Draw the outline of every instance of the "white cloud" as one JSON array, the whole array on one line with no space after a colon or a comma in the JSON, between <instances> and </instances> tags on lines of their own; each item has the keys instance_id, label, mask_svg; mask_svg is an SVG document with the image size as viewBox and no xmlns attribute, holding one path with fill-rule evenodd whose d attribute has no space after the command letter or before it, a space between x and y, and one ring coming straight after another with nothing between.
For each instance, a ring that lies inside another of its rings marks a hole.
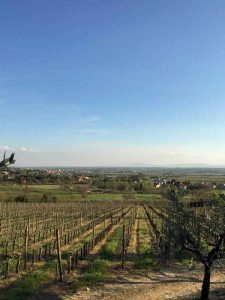
<instances>
[{"instance_id":1,"label":"white cloud","mask_svg":"<svg viewBox=\"0 0 225 300\"><path fill-rule=\"evenodd\" d=\"M0 148L0 150L9 151L15 151L15 149L10 146L6 145L1 145Z\"/></svg>"},{"instance_id":2,"label":"white cloud","mask_svg":"<svg viewBox=\"0 0 225 300\"><path fill-rule=\"evenodd\" d=\"M99 142L94 142L80 143L67 148L62 146L49 149L42 149L39 151L33 148L24 146L16 149L17 152L16 157L18 166L122 166L145 165L186 165L191 164L225 165L225 153L222 149L219 151L215 149L202 149L198 147L183 147L175 145L162 145L157 147L138 144L124 144L117 142ZM4 149L13 149L8 146L2 146L0 147L9 147Z\"/></svg>"},{"instance_id":3,"label":"white cloud","mask_svg":"<svg viewBox=\"0 0 225 300\"><path fill-rule=\"evenodd\" d=\"M24 147L20 147L20 149L19 150L23 152L40 153L39 152L39 150L31 148Z\"/></svg>"},{"instance_id":4,"label":"white cloud","mask_svg":"<svg viewBox=\"0 0 225 300\"><path fill-rule=\"evenodd\" d=\"M74 146L69 149L65 149L49 151L43 151L37 154L25 152L21 153L21 157L18 157L18 164L20 165L33 166L31 165L42 166L131 166L137 162L141 164L158 165L181 164L203 163L203 161L200 154L190 150L191 149L184 149L180 147L167 147L163 146L159 147L149 147L138 145L122 145L114 143L97 143L86 143ZM204 162L207 162L207 157L204 157Z\"/></svg>"}]
</instances>

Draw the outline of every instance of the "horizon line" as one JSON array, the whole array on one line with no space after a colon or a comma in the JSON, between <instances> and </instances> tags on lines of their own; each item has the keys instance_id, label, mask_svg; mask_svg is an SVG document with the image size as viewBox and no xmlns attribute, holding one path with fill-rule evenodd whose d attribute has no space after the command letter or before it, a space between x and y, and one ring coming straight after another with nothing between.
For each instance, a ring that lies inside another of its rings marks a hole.
<instances>
[{"instance_id":1,"label":"horizon line","mask_svg":"<svg viewBox=\"0 0 225 300\"><path fill-rule=\"evenodd\" d=\"M84 166L86 165L70 165L72 166L66 165L58 165L60 166L55 165L45 166L47 165L43 165L31 166L33 165L27 166L23 166L9 167L12 168L60 168L131 168L129 169L136 168L197 168L201 169L208 168L225 168L225 165L215 164L170 164L166 165L134 165L136 166L128 165L90 165Z\"/></svg>"}]
</instances>

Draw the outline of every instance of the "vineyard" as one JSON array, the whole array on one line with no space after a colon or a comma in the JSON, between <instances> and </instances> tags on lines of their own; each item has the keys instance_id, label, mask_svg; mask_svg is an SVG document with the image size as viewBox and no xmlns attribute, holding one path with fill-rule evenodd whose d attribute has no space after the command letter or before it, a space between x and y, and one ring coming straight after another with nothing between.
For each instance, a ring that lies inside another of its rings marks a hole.
<instances>
[{"instance_id":1,"label":"vineyard","mask_svg":"<svg viewBox=\"0 0 225 300\"><path fill-rule=\"evenodd\" d=\"M48 299L47 295L39 298L38 294L46 284L51 286L65 284L70 293L75 293L85 287L91 287L117 279L122 274L133 272L144 272L150 269L156 274L163 267L173 262L181 263L188 270L190 262L195 260L194 251L188 251L185 239L183 247L179 247L177 238L174 234L182 224L182 230L190 230L198 235L190 237L200 242L203 227L212 245L214 241L210 229L209 215L210 208L184 207L185 214L191 213L185 225L185 220L181 208L167 205L163 202L145 204L126 201L100 201L96 202L84 201L78 201L73 203L27 204L1 203L0 226L0 279L2 292L0 299ZM207 245L205 251L211 252L212 246ZM213 259L223 259L219 255ZM70 299L63 296L59 299Z\"/></svg>"}]
</instances>

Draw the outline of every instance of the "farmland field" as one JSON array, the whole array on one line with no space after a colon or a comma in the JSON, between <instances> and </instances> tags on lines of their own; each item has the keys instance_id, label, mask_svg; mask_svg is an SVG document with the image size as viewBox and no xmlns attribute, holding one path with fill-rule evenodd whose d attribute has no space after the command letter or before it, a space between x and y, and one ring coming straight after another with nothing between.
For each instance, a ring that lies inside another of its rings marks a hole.
<instances>
[{"instance_id":1,"label":"farmland field","mask_svg":"<svg viewBox=\"0 0 225 300\"><path fill-rule=\"evenodd\" d=\"M56 202L75 201L81 199L81 194L75 191L70 191L64 190L61 186L56 184L48 185L43 184L37 185L15 185L10 184L6 185L0 185L0 201L8 202L14 199L21 194L27 196L29 202L43 202L42 198L45 193L50 199L54 198ZM85 195L85 199L90 201L107 200L117 200L122 201L124 197L124 193L118 193L92 193ZM135 199L140 200L157 200L161 199L161 195L159 191L153 189L151 193L135 194Z\"/></svg>"},{"instance_id":2,"label":"farmland field","mask_svg":"<svg viewBox=\"0 0 225 300\"><path fill-rule=\"evenodd\" d=\"M189 270L194 256L180 249L176 254L174 259L168 261L163 257L162 234L165 221L167 217L167 207L163 201L143 201L114 201L110 199L106 201L94 201L82 200L73 202L55 203L0 203L0 286L1 290L0 299L100 299L126 299L126 294L132 299L159 299L184 299L198 295L202 280L202 268L196 261L194 270ZM216 268L212 276L216 283L212 288L212 296L223 295L222 284L225 276ZM201 215L202 209L198 208L198 214ZM179 298L169 298L170 294ZM157 296L160 290L160 297Z\"/></svg>"},{"instance_id":3,"label":"farmland field","mask_svg":"<svg viewBox=\"0 0 225 300\"><path fill-rule=\"evenodd\" d=\"M219 171L202 173L193 171L184 173L173 170L161 173L160 178L149 173L107 173L103 175L98 173L76 174L77 172L61 173L58 178L52 178L48 173L36 171L13 171L1 179L0 192L0 300L21 299L62 299L66 300L87 299L178 299L194 299L200 295L204 271L204 267L193 252L185 250L176 234L179 228L181 237L185 228L203 254L210 252L218 235L212 236L217 229L215 225L222 215L215 216L216 206L224 201L223 181L224 175ZM210 298L215 299L224 299L223 287L225 264L222 259L217 259L212 268ZM162 177L168 183L158 188L153 183ZM203 232L208 232L209 236L199 237ZM215 180L218 185L215 189L211 183ZM211 217L217 221L210 223ZM186 227L182 227L182 222L186 222ZM19 172L19 180L15 175ZM25 177L21 180L22 172ZM182 189L186 184L186 190Z\"/></svg>"}]
</instances>

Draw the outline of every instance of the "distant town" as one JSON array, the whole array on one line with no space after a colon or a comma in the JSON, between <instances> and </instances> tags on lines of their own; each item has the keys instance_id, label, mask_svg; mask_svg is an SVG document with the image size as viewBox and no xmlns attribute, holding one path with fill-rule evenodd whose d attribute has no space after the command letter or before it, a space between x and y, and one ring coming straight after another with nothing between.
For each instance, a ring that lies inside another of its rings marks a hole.
<instances>
[{"instance_id":1,"label":"distant town","mask_svg":"<svg viewBox=\"0 0 225 300\"><path fill-rule=\"evenodd\" d=\"M87 192L102 193L109 193L133 191L139 193L148 193L152 191L152 189L163 189L170 185L174 186L181 191L203 190L225 190L225 175L211 176L207 174L207 181L201 178L198 180L197 174L195 177L186 175L186 177L182 180L180 175L171 173L164 176L154 175L154 170L150 172L143 169L138 171L131 169L125 169L111 168L103 170L100 168L89 169L85 168L69 169L65 168L59 169L54 168L50 169L12 168L8 168L0 171L0 183L11 184L30 185L57 184L62 186L68 190L78 190L82 189Z\"/></svg>"}]
</instances>

